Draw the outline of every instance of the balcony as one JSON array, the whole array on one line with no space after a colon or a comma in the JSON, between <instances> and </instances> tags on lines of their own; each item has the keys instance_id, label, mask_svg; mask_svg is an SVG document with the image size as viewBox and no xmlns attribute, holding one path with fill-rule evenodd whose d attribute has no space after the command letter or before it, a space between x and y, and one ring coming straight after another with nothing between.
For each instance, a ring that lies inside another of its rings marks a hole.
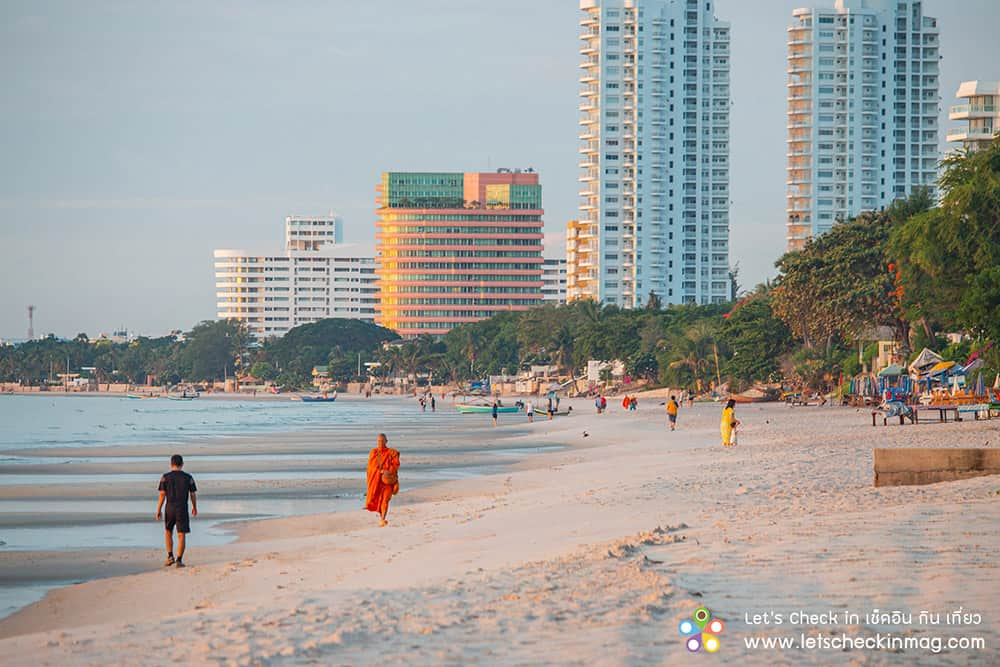
<instances>
[{"instance_id":1,"label":"balcony","mask_svg":"<svg viewBox=\"0 0 1000 667\"><path fill-rule=\"evenodd\" d=\"M976 117L986 117L995 115L1000 111L1000 107L993 105L974 105L964 104L950 107L949 112L949 119L954 120L966 119Z\"/></svg>"},{"instance_id":2,"label":"balcony","mask_svg":"<svg viewBox=\"0 0 1000 667\"><path fill-rule=\"evenodd\" d=\"M996 132L1000 131L996 128L961 128L948 131L946 138L947 142L978 141L991 140Z\"/></svg>"}]
</instances>

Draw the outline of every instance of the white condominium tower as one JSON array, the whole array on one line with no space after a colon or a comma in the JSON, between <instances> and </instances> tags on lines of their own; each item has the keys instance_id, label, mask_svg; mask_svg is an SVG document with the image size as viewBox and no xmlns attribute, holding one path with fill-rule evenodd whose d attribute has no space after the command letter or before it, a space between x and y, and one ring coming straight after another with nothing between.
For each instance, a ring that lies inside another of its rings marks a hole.
<instances>
[{"instance_id":1,"label":"white condominium tower","mask_svg":"<svg viewBox=\"0 0 1000 667\"><path fill-rule=\"evenodd\" d=\"M788 32L787 249L801 249L808 238L829 230L834 223L887 205L919 186L927 186L934 195L938 164L939 52L937 20L923 14L920 0L838 0L832 9L808 8L794 10Z\"/></svg>"},{"instance_id":2,"label":"white condominium tower","mask_svg":"<svg viewBox=\"0 0 1000 667\"><path fill-rule=\"evenodd\" d=\"M332 317L374 320L377 295L374 249L342 244L342 220L334 215L307 217L290 216L285 219L285 251L214 250L218 319L235 319L244 322L252 336L258 340L282 336L294 327Z\"/></svg>"},{"instance_id":3,"label":"white condominium tower","mask_svg":"<svg viewBox=\"0 0 1000 667\"><path fill-rule=\"evenodd\" d=\"M567 300L588 298L625 307L643 306L652 291L665 303L714 303L729 300L729 198L730 24L715 19L712 0L580 0L581 18L580 220L572 222L572 243L567 259Z\"/></svg>"}]
</instances>

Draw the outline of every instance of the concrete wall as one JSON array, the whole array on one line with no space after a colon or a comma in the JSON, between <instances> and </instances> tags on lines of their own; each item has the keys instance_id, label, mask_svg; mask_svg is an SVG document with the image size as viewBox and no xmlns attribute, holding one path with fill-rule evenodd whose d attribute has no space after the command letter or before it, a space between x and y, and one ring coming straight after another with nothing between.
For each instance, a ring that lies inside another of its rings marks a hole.
<instances>
[{"instance_id":1,"label":"concrete wall","mask_svg":"<svg viewBox=\"0 0 1000 667\"><path fill-rule=\"evenodd\" d=\"M986 475L1000 474L1000 449L968 448L876 449L873 452L875 477L874 486L918 485L957 480Z\"/></svg>"}]
</instances>

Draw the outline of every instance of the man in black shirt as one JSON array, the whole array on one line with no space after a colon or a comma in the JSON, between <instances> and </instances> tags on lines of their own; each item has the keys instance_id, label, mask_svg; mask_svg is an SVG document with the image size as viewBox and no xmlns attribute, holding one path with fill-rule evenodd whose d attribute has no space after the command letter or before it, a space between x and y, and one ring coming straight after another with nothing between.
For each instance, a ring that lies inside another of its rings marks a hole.
<instances>
[{"instance_id":1,"label":"man in black shirt","mask_svg":"<svg viewBox=\"0 0 1000 667\"><path fill-rule=\"evenodd\" d=\"M197 489L193 477L182 470L183 460L181 455L176 454L171 457L171 471L162 476L159 485L159 497L156 514L157 521L163 516L165 520L165 543L168 553L165 566L176 564L177 567L185 567L182 559L185 552L185 535L190 532L190 519L188 513L188 496L191 501L191 517L197 517L196 493ZM176 525L178 536L178 551L176 561L173 554L173 530ZM165 512L162 511L166 502Z\"/></svg>"}]
</instances>

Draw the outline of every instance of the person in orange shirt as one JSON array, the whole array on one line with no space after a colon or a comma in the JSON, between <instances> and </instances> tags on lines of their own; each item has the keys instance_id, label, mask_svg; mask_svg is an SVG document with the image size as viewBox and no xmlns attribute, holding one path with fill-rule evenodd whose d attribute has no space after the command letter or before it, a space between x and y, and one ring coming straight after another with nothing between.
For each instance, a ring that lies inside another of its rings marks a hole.
<instances>
[{"instance_id":1,"label":"person in orange shirt","mask_svg":"<svg viewBox=\"0 0 1000 667\"><path fill-rule=\"evenodd\" d=\"M676 425L678 410L678 404L675 396L672 395L666 405L666 411L668 415L670 430L674 432Z\"/></svg>"},{"instance_id":2,"label":"person in orange shirt","mask_svg":"<svg viewBox=\"0 0 1000 667\"><path fill-rule=\"evenodd\" d=\"M386 518L390 500L399 491L398 472L400 465L400 456L397 450L387 447L387 438L384 433L379 433L377 440L378 446L372 449L369 456L367 471L367 477L366 510L379 513L381 521L380 525L385 527L388 523Z\"/></svg>"}]
</instances>

